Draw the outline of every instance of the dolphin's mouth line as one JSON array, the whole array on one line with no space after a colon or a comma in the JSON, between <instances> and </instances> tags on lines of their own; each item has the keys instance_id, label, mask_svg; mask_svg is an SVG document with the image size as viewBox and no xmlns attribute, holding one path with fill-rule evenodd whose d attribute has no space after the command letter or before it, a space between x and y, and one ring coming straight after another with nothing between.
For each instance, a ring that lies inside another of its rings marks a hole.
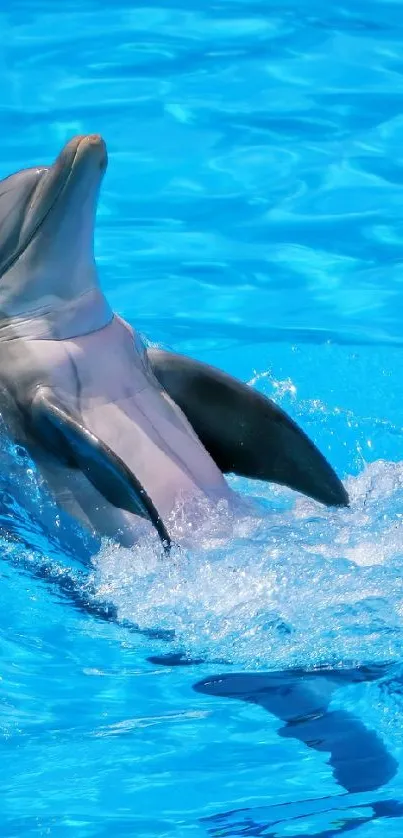
<instances>
[{"instance_id":1,"label":"dolphin's mouth line","mask_svg":"<svg viewBox=\"0 0 403 838\"><path fill-rule=\"evenodd\" d=\"M0 266L0 279L10 269L20 256L29 246L38 231L45 222L50 213L53 209L67 186L72 174L80 145L80 143L74 153L74 156L67 171L61 179L55 195L38 220L27 237L3 265ZM32 208L39 189L43 185L40 180L34 190L30 204L30 208ZM57 160L51 168L51 172L57 164Z\"/></svg>"},{"instance_id":2,"label":"dolphin's mouth line","mask_svg":"<svg viewBox=\"0 0 403 838\"><path fill-rule=\"evenodd\" d=\"M13 191L12 188L7 188L1 191L0 192L0 198L1 198L10 193ZM6 179L9 180L9 178Z\"/></svg>"}]
</instances>

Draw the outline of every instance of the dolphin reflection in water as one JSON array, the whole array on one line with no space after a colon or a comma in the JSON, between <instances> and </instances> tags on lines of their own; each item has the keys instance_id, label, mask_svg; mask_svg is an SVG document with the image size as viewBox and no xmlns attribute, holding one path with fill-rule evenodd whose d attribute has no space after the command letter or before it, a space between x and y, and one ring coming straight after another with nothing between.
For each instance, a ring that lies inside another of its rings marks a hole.
<instances>
[{"instance_id":1,"label":"dolphin reflection in water","mask_svg":"<svg viewBox=\"0 0 403 838\"><path fill-rule=\"evenodd\" d=\"M396 773L398 765L379 736L349 710L328 708L336 690L350 685L377 680L388 672L387 666L373 665L347 669L286 670L281 672L261 673L225 674L204 679L193 686L196 691L209 696L236 699L257 705L285 723L277 732L281 737L298 740L314 750L328 754L328 761L336 782L348 792L352 793L377 790L391 780Z\"/></svg>"}]
</instances>

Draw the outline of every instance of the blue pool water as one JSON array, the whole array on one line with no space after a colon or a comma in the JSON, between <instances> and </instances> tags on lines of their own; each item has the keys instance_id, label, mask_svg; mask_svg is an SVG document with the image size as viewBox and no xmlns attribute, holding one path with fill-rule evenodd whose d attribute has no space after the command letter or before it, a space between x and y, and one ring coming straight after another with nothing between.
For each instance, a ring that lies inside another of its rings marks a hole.
<instances>
[{"instance_id":1,"label":"blue pool water","mask_svg":"<svg viewBox=\"0 0 403 838\"><path fill-rule=\"evenodd\" d=\"M207 836L355 836L398 838L403 831L403 641L403 325L403 3L398 0L282 0L152 0L151 4L132 2L5 0L0 5L0 178L19 168L51 161L70 135L101 131L108 144L110 160L99 209L96 248L103 286L112 305L151 341L220 366L275 398L308 431L348 484L351 509L333 512L283 489L231 478L235 489L259 500L249 519L230 520L224 510L209 519L197 550L167 562L150 548L127 551L106 544L85 564L91 545L63 526L23 455L1 432L0 481L2 495L27 546L5 533L2 539L0 633L1 740L0 836Z\"/></svg>"}]
</instances>

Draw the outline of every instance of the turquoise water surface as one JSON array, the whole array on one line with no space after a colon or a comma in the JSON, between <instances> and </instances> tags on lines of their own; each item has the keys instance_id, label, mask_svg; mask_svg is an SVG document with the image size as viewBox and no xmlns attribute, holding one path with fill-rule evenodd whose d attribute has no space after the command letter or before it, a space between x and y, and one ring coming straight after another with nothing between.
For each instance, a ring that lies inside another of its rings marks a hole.
<instances>
[{"instance_id":1,"label":"turquoise water surface","mask_svg":"<svg viewBox=\"0 0 403 838\"><path fill-rule=\"evenodd\" d=\"M0 836L208 836L332 837L355 831L356 838L401 838L403 827L403 598L403 263L403 1L291 0L156 0L142 6L136 2L0 0L0 178L22 167L51 162L67 139L78 133L102 132L109 149L109 164L99 208L96 249L102 284L111 304L150 341L220 366L278 401L320 446L349 487L351 508L332 511L284 489L231 477L232 487L257 500L249 519L230 520L224 509L208 520L197 550L165 560L150 548L127 551L111 545L94 546L65 525L40 487L33 466L2 430L0 485L3 502L0 631L1 748Z\"/></svg>"}]
</instances>

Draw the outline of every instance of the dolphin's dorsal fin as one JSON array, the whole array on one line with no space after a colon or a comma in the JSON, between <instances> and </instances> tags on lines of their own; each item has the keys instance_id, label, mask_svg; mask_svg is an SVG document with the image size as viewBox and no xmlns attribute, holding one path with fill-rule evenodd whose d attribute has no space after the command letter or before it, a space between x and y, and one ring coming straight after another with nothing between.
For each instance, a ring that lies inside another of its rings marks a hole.
<instances>
[{"instance_id":1,"label":"dolphin's dorsal fin","mask_svg":"<svg viewBox=\"0 0 403 838\"><path fill-rule=\"evenodd\" d=\"M161 385L184 413L201 441L223 473L231 472L247 477L282 484L311 497L329 506L346 506L349 502L346 490L330 465L313 443L291 418L272 401L247 385L210 366L187 357L150 348L147 353L154 374Z\"/></svg>"},{"instance_id":2,"label":"dolphin's dorsal fin","mask_svg":"<svg viewBox=\"0 0 403 838\"><path fill-rule=\"evenodd\" d=\"M39 387L31 403L31 429L35 434L58 459L72 467L80 469L96 489L111 505L149 520L157 531L167 554L171 548L171 539L160 516L148 494L138 479L113 450L101 440L53 399L51 391Z\"/></svg>"}]
</instances>

